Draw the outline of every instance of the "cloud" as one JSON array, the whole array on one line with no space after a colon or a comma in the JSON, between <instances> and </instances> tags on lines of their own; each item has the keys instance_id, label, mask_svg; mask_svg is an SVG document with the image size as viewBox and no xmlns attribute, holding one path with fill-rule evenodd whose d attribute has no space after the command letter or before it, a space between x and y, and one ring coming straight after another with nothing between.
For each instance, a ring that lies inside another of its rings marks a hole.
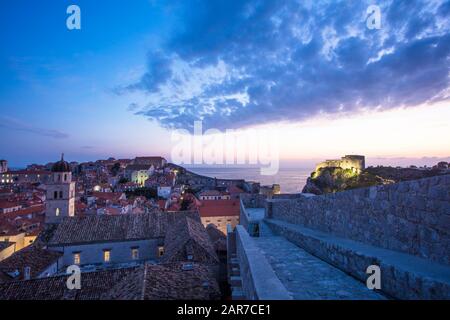
<instances>
[{"instance_id":1,"label":"cloud","mask_svg":"<svg viewBox=\"0 0 450 320\"><path fill-rule=\"evenodd\" d=\"M450 9L448 1L412 1L406 0L378 1L381 8L382 29L370 31L366 26L366 9L373 1L279 1L275 0L215 1L176 1L180 26L159 50L149 53L147 71L139 81L124 86L121 93L138 92L145 94L145 103L131 103L128 110L153 120L168 128L191 128L194 120L203 120L206 127L235 128L278 121L300 121L321 113L334 114L357 112L362 109L385 109L414 106L449 99L450 35L450 22L446 14Z\"/></svg>"},{"instance_id":2,"label":"cloud","mask_svg":"<svg viewBox=\"0 0 450 320\"><path fill-rule=\"evenodd\" d=\"M21 121L17 119L5 116L0 116L0 127L3 127L9 129L27 132L32 133L37 135L49 137L57 139L65 139L69 137L68 134L55 130L42 128L38 127L32 125Z\"/></svg>"}]
</instances>

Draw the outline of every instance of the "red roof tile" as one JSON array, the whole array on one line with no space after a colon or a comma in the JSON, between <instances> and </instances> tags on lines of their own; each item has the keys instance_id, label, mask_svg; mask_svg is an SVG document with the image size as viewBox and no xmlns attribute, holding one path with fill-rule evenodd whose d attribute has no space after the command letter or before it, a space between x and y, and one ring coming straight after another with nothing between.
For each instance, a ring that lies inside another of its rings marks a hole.
<instances>
[{"instance_id":1,"label":"red roof tile","mask_svg":"<svg viewBox=\"0 0 450 320\"><path fill-rule=\"evenodd\" d=\"M240 212L239 200L202 200L202 204L199 208L200 217L230 216L239 216Z\"/></svg>"}]
</instances>

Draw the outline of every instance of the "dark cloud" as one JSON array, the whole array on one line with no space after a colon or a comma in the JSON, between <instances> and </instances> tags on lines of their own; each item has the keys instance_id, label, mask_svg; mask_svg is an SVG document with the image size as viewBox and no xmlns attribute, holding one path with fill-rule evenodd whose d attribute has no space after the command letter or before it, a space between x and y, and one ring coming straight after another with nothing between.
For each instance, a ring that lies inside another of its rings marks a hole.
<instances>
[{"instance_id":1,"label":"dark cloud","mask_svg":"<svg viewBox=\"0 0 450 320\"><path fill-rule=\"evenodd\" d=\"M130 104L133 112L157 121L164 127L177 128L191 128L195 120L203 120L207 127L234 128L277 121L299 121L320 113L355 112L362 108L386 109L402 106L413 106L431 101L448 99L444 92L449 88L450 46L450 31L447 13L450 9L448 2L436 3L404 0L378 1L382 11L382 29L370 31L366 26L366 10L373 1L316 1L288 2L275 0L209 1L177 1L179 19L182 23L175 35L168 39L160 52L149 54L147 71L137 83L126 86L127 90L143 92L148 96L148 104Z\"/></svg>"}]
</instances>

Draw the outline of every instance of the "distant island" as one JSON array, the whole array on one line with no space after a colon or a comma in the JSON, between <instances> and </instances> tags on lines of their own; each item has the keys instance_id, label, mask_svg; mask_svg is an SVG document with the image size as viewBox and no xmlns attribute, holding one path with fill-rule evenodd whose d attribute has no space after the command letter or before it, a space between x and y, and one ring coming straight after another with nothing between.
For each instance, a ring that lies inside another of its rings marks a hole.
<instances>
[{"instance_id":1,"label":"distant island","mask_svg":"<svg viewBox=\"0 0 450 320\"><path fill-rule=\"evenodd\" d=\"M340 159L332 160L327 160L318 164L312 173L303 189L302 193L309 193L319 195L353 189L378 185L387 184L436 176L449 173L449 163L445 162L440 162L432 167L421 167L411 166L406 168L386 166L365 167L365 157L360 155L346 155Z\"/></svg>"}]
</instances>

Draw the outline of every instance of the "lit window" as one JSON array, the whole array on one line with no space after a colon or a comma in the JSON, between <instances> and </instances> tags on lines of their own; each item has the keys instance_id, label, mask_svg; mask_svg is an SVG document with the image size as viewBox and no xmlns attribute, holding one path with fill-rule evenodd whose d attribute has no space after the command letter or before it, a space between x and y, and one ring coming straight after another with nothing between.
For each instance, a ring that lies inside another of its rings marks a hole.
<instances>
[{"instance_id":1,"label":"lit window","mask_svg":"<svg viewBox=\"0 0 450 320\"><path fill-rule=\"evenodd\" d=\"M164 247L160 247L159 246L158 251L160 257L164 255Z\"/></svg>"},{"instance_id":2,"label":"lit window","mask_svg":"<svg viewBox=\"0 0 450 320\"><path fill-rule=\"evenodd\" d=\"M60 209L58 208L56 208L55 213L56 216L59 216L60 214Z\"/></svg>"},{"instance_id":3,"label":"lit window","mask_svg":"<svg viewBox=\"0 0 450 320\"><path fill-rule=\"evenodd\" d=\"M132 248L131 251L131 256L132 260L138 260L139 258L139 249L137 248Z\"/></svg>"},{"instance_id":4,"label":"lit window","mask_svg":"<svg viewBox=\"0 0 450 320\"><path fill-rule=\"evenodd\" d=\"M80 257L80 253L74 253L74 263L75 265L79 265L81 260Z\"/></svg>"},{"instance_id":5,"label":"lit window","mask_svg":"<svg viewBox=\"0 0 450 320\"><path fill-rule=\"evenodd\" d=\"M103 259L105 263L111 262L110 261L111 255L111 251L109 250L104 250L103 255Z\"/></svg>"}]
</instances>

